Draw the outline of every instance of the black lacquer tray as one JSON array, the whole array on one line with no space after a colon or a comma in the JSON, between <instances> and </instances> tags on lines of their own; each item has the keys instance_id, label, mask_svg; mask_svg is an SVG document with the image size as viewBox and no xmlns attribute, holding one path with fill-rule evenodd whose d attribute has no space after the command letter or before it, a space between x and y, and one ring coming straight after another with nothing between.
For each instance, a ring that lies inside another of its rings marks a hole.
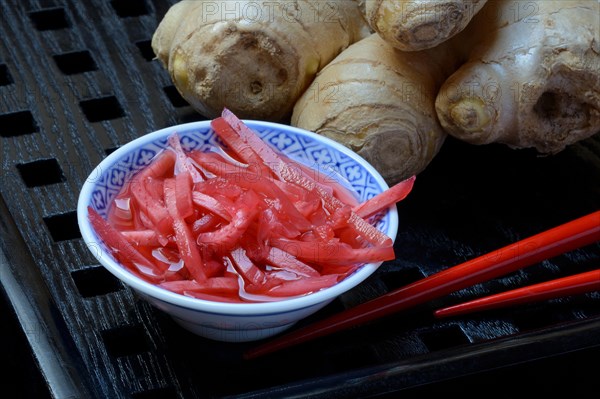
<instances>
[{"instance_id":1,"label":"black lacquer tray","mask_svg":"<svg viewBox=\"0 0 600 399\"><path fill-rule=\"evenodd\" d=\"M80 238L75 211L79 189L93 167L111 151L134 138L165 126L202 119L179 95L150 49L150 39L160 19L174 0L25 0L0 2L0 154L2 166L0 185L0 258L2 290L3 357L13 365L2 384L23 397L120 398L321 397L325 398L394 397L443 389L458 392L474 389L479 382L500 391L531 375L530 367L547 372L543 382L529 378L528 383L541 390L557 387L561 377L577 394L598 390L597 362L582 368L583 359L597 359L600 342L600 292L592 293L457 318L436 320L431 310L472 298L597 268L600 263L600 244L592 245L461 291L379 321L253 361L243 361L241 354L253 344L218 343L194 336L176 325L168 316L150 307L117 281L96 262ZM370 279L300 324L308 323L362 302L453 265L598 209L600 205L600 136L596 135L554 156L541 156L529 150L514 150L498 145L475 147L450 139L428 169L419 176L410 197L398 205L400 220L395 261L384 264Z\"/></svg>"}]
</instances>

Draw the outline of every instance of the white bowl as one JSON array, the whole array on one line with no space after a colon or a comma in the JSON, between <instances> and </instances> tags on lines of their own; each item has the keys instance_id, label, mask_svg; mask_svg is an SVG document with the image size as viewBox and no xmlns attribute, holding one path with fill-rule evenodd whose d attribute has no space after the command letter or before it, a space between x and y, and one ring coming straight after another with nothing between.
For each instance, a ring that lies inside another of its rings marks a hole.
<instances>
[{"instance_id":1,"label":"white bowl","mask_svg":"<svg viewBox=\"0 0 600 399\"><path fill-rule=\"evenodd\" d=\"M82 188L78 201L78 223L84 240L91 252L106 269L157 308L168 314L179 324L195 334L218 341L238 342L258 340L274 335L290 327L299 320L308 316L322 308L340 295L352 289L372 274L381 263L368 263L336 285L305 296L264 303L222 303L187 297L158 287L135 276L115 260L95 233L89 222L87 207L90 206L106 218L107 207L129 177L149 163L154 155L167 146L167 138L176 131L180 137L185 150L204 148L218 143L208 120L169 127L140 137L114 151L92 171ZM388 188L380 174L360 156L343 146L329 139L304 130L276 123L253 121L244 121L268 143L291 158L311 167L318 166L320 171L351 187L362 201ZM392 205L375 226L395 241L398 226L398 216L396 207Z\"/></svg>"}]
</instances>

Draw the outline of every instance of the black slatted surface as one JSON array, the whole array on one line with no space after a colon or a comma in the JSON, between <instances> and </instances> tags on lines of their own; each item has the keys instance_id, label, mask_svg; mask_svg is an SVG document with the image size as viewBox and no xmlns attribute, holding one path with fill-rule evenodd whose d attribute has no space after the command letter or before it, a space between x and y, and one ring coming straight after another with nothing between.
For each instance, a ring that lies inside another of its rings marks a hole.
<instances>
[{"instance_id":1,"label":"black slatted surface","mask_svg":"<svg viewBox=\"0 0 600 399\"><path fill-rule=\"evenodd\" d=\"M203 119L181 99L163 68L154 60L149 39L173 0L42 0L0 1L0 155L2 164L0 213L3 260L2 284L45 380L56 397L132 398L267 397L289 396L350 397L382 395L473 373L584 349L590 350L600 344L600 296L599 292L447 320L434 320L432 309L491 293L597 268L600 262L600 245L596 244L439 299L404 313L252 362L242 361L241 352L253 344L218 343L196 337L176 326L167 316L145 304L97 264L79 236L75 211L80 186L96 164L116 148L137 136L169 125ZM553 157L540 157L529 151L514 151L501 146L472 147L450 139L429 168L418 179L412 195L399 206L401 224L396 245L397 261L385 263L373 277L305 322L314 320L369 299L440 270L600 208L600 136L595 136Z\"/></svg>"}]
</instances>

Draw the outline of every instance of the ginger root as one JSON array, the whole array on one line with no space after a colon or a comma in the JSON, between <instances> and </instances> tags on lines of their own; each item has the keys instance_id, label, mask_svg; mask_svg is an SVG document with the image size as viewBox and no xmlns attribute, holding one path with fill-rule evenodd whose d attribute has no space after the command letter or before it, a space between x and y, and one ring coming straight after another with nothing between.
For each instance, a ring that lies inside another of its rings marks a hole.
<instances>
[{"instance_id":1,"label":"ginger root","mask_svg":"<svg viewBox=\"0 0 600 399\"><path fill-rule=\"evenodd\" d=\"M436 110L442 125L449 134L472 144L503 143L515 148L533 148L542 153L557 153L570 144L586 138L600 131L600 51L599 22L600 8L598 0L570 1L490 1L478 14L467 29L474 46L466 63L447 80L436 99Z\"/></svg>"},{"instance_id":2,"label":"ginger root","mask_svg":"<svg viewBox=\"0 0 600 399\"><path fill-rule=\"evenodd\" d=\"M393 48L376 33L348 47L321 71L294 107L291 124L328 137L352 149L373 165L390 185L419 173L426 167L438 152L446 136L436 117L434 105L439 87L453 70L457 52L449 44L425 51L406 53Z\"/></svg>"},{"instance_id":3,"label":"ginger root","mask_svg":"<svg viewBox=\"0 0 600 399\"><path fill-rule=\"evenodd\" d=\"M350 44L370 34L370 30L355 0L292 0L281 2L223 1L183 0L171 7L155 31L152 41L153 50L170 74L174 84L184 98L199 112L208 118L215 118L225 106L242 118L280 121L289 116L296 100L306 89L318 71Z\"/></svg>"},{"instance_id":4,"label":"ginger root","mask_svg":"<svg viewBox=\"0 0 600 399\"><path fill-rule=\"evenodd\" d=\"M372 28L394 47L404 51L414 51L432 48L453 37L464 29L479 10L483 7L487 0L366 0L366 17Z\"/></svg>"}]
</instances>

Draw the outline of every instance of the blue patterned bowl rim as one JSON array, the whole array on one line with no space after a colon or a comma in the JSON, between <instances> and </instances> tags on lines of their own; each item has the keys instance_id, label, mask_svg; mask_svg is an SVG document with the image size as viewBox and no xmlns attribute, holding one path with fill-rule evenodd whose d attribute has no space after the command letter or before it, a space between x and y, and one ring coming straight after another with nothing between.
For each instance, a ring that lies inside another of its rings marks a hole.
<instances>
[{"instance_id":1,"label":"blue patterned bowl rim","mask_svg":"<svg viewBox=\"0 0 600 399\"><path fill-rule=\"evenodd\" d=\"M84 241L96 259L115 276L131 287L145 294L176 306L214 314L247 315L262 315L302 309L332 299L353 288L372 274L382 262L366 264L342 281L331 287L305 296L273 302L239 304L215 302L188 297L165 290L139 279L115 261L98 238L89 223L87 208L89 204L102 215L106 215L107 206L118 192L124 181L151 162L153 156L167 146L167 138L175 132L180 136L184 149L208 149L210 145L220 144L210 126L210 121L200 121L168 127L142 136L120 147L104 159L90 174L83 185L78 200L78 223ZM353 189L359 201L363 201L388 188L387 183L373 167L355 152L330 139L305 130L277 123L249 120L243 121L256 131L266 142L292 159L300 162ZM398 228L398 216L396 207L392 205L375 226L395 241Z\"/></svg>"}]
</instances>

